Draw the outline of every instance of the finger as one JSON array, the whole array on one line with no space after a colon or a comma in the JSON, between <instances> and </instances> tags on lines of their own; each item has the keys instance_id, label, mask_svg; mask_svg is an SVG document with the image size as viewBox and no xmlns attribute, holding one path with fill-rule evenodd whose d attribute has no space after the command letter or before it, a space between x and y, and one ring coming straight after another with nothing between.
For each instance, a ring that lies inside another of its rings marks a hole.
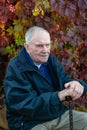
<instances>
[{"instance_id":1,"label":"finger","mask_svg":"<svg viewBox=\"0 0 87 130\"><path fill-rule=\"evenodd\" d=\"M65 88L67 88L72 87L70 88L74 89L75 85L74 81L69 81L71 82L65 83Z\"/></svg>"},{"instance_id":2,"label":"finger","mask_svg":"<svg viewBox=\"0 0 87 130\"><path fill-rule=\"evenodd\" d=\"M65 88L66 88L70 87L70 83L66 83L64 84Z\"/></svg>"},{"instance_id":3,"label":"finger","mask_svg":"<svg viewBox=\"0 0 87 130\"><path fill-rule=\"evenodd\" d=\"M84 90L83 86L82 85L78 85L74 87L74 91L81 96Z\"/></svg>"},{"instance_id":4,"label":"finger","mask_svg":"<svg viewBox=\"0 0 87 130\"><path fill-rule=\"evenodd\" d=\"M75 100L81 97L82 93L82 92L79 88L79 91L78 91L74 89L73 91L72 98L73 96L73 100Z\"/></svg>"}]
</instances>

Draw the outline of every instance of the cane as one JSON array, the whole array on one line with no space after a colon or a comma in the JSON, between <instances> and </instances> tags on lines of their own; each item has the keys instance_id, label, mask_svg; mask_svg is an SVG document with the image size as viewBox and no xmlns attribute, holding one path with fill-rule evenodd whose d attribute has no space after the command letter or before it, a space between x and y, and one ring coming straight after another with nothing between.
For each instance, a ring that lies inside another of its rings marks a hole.
<instances>
[{"instance_id":1,"label":"cane","mask_svg":"<svg viewBox=\"0 0 87 130\"><path fill-rule=\"evenodd\" d=\"M73 105L71 100L73 99L69 96L66 96L66 101L68 101L69 113L69 118L70 130L73 130Z\"/></svg>"}]
</instances>

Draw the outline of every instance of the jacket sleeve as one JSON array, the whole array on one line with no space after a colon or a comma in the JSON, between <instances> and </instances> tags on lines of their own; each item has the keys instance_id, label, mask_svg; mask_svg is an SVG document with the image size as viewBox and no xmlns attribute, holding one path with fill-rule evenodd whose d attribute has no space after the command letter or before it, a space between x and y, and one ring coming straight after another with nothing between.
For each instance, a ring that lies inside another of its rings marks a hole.
<instances>
[{"instance_id":1,"label":"jacket sleeve","mask_svg":"<svg viewBox=\"0 0 87 130\"><path fill-rule=\"evenodd\" d=\"M25 80L21 80L21 76L18 76L18 73L20 72L14 71L14 67L13 69L12 66L9 65L7 70L4 82L5 93L6 99L7 110L11 112L12 113L17 113L24 116L25 117L29 120L38 120L42 121L45 120L49 120L55 118L59 116L63 113L65 108L63 104L59 99L58 97L58 93L57 91L53 92L46 92L39 95L37 93L33 88L30 82L24 79Z\"/></svg>"},{"instance_id":2,"label":"jacket sleeve","mask_svg":"<svg viewBox=\"0 0 87 130\"><path fill-rule=\"evenodd\" d=\"M61 89L64 89L64 84L70 81L74 81L73 80L80 82L84 87L84 92L83 93L84 95L87 91L87 83L80 79L75 79L70 77L65 71L62 64L60 62L54 55L53 57L53 61L51 62L55 64L53 64L55 69L56 68L57 68L55 74L56 72L56 74L59 78L60 84L62 87ZM63 85L61 85L61 84L62 84Z\"/></svg>"}]
</instances>

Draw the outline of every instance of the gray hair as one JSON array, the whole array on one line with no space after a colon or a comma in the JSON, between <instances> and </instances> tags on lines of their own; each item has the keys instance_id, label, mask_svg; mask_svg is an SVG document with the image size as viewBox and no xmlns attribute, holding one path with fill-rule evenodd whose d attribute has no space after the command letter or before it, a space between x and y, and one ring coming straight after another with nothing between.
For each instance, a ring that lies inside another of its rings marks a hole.
<instances>
[{"instance_id":1,"label":"gray hair","mask_svg":"<svg viewBox=\"0 0 87 130\"><path fill-rule=\"evenodd\" d=\"M48 34L50 36L49 32L43 28L42 27L34 26L30 28L29 28L25 34L25 39L26 43L29 43L27 44L31 43L34 37L34 35L38 33L39 34L43 33L44 32Z\"/></svg>"}]
</instances>

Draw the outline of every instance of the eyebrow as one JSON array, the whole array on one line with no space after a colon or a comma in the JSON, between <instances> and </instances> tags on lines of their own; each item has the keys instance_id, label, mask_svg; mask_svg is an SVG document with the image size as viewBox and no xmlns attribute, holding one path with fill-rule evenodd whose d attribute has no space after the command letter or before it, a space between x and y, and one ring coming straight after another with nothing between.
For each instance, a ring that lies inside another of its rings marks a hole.
<instances>
[{"instance_id":1,"label":"eyebrow","mask_svg":"<svg viewBox=\"0 0 87 130\"><path fill-rule=\"evenodd\" d=\"M41 43L48 44L52 43L51 42L43 43L45 42L37 41L38 45Z\"/></svg>"}]
</instances>

